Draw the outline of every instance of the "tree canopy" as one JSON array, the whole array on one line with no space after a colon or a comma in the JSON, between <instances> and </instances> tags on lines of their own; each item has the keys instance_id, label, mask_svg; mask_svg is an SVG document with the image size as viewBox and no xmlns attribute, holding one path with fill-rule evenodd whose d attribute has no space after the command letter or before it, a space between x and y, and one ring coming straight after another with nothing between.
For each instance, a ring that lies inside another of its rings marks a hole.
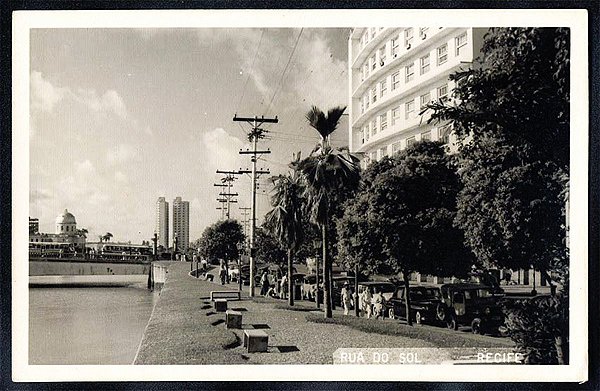
<instances>
[{"instance_id":1,"label":"tree canopy","mask_svg":"<svg viewBox=\"0 0 600 391\"><path fill-rule=\"evenodd\" d=\"M381 162L373 163L365 172L359 193L347 203L343 217L338 221L339 247L344 256L356 262L365 262L361 269L373 272L390 272L407 274L414 271L442 276L461 275L466 273L473 261L471 253L463 246L464 239L461 231L453 226L456 209L456 198L460 185L451 157L445 154L442 145L436 142L422 142L408 148L392 158L384 158Z\"/></svg>"},{"instance_id":2,"label":"tree canopy","mask_svg":"<svg viewBox=\"0 0 600 391\"><path fill-rule=\"evenodd\" d=\"M486 34L478 66L471 70L458 72L450 77L456 84L453 102L440 102L429 105L433 112L430 121L450 121L459 140L460 174L463 187L458 196L457 226L464 229L467 243L484 265L514 268L561 269L564 273L566 252L565 207L568 197L569 133L569 29L557 28L494 28Z\"/></svg>"},{"instance_id":3,"label":"tree canopy","mask_svg":"<svg viewBox=\"0 0 600 391\"><path fill-rule=\"evenodd\" d=\"M243 242L245 238L243 233L243 229L241 225L237 220L221 220L206 228L198 242L198 248L200 255L211 260L220 259L229 260L238 258L239 255L237 245Z\"/></svg>"}]
</instances>

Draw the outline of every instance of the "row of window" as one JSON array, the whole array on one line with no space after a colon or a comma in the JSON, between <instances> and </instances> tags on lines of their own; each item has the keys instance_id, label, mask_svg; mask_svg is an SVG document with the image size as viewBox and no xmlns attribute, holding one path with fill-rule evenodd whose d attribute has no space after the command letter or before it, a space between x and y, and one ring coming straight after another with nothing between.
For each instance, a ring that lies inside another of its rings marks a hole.
<instances>
[{"instance_id":1,"label":"row of window","mask_svg":"<svg viewBox=\"0 0 600 391\"><path fill-rule=\"evenodd\" d=\"M394 107L390 110L378 115L371 121L365 124L362 129L362 144L368 141L370 136L375 136L379 131L383 131L388 128L388 116L392 127L401 121L402 113L404 111L404 119L409 120L416 117L416 106L415 102L417 98L415 97L404 102L404 103ZM446 83L434 89L435 98L440 101L444 102L448 100L448 84ZM423 108L432 101L432 91L428 91L428 92L418 97L419 101L419 109Z\"/></svg>"},{"instance_id":2,"label":"row of window","mask_svg":"<svg viewBox=\"0 0 600 391\"><path fill-rule=\"evenodd\" d=\"M384 29L383 27L373 27L366 29L360 39L360 48L363 49L370 41L374 39L378 32ZM415 28L408 28L404 30L403 35L404 46L407 47L413 44ZM423 40L427 38L427 33L430 27L419 27L418 32L419 38L423 39ZM397 44L400 40L400 34L395 39ZM444 27L439 27L440 30Z\"/></svg>"},{"instance_id":3,"label":"row of window","mask_svg":"<svg viewBox=\"0 0 600 391\"><path fill-rule=\"evenodd\" d=\"M396 142L387 146L382 147L375 151L369 153L368 157L371 162L380 160L384 157L388 156L392 156L404 149L409 147L417 142L416 135L405 139L404 148L401 141ZM437 141L441 141L444 145L450 143L451 124L438 127L435 131L437 134ZM422 132L418 141L432 141L432 130L427 130L429 131Z\"/></svg>"},{"instance_id":4,"label":"row of window","mask_svg":"<svg viewBox=\"0 0 600 391\"><path fill-rule=\"evenodd\" d=\"M388 84L392 92L398 90L400 86L400 69L389 76L389 84L387 76L374 85L371 89L367 91L360 101L360 111L362 115L367 111L370 105L376 103L378 99L383 98L388 92ZM444 64L448 58L448 46L447 43L436 49L437 57L437 66ZM412 81L415 77L415 63L404 65L404 83L406 84ZM429 53L418 60L420 74L423 75L429 71L431 65Z\"/></svg>"},{"instance_id":5,"label":"row of window","mask_svg":"<svg viewBox=\"0 0 600 391\"><path fill-rule=\"evenodd\" d=\"M388 43L383 44L371 57L367 58L361 68L361 81L363 81L378 69L384 67L387 62L387 55L390 54L391 58L396 58L399 53L399 49L400 35L393 37ZM437 67L443 64L448 60L448 42L436 48ZM467 43L467 33L464 32L454 38L455 56L459 56ZM429 71L430 63L430 55L428 54L420 58L419 62L420 68L420 74L424 74ZM414 63L405 66L406 83L414 78ZM409 38L406 33L413 30L411 29L404 30L404 40L406 48L409 49L411 44L406 42L412 42L412 31ZM412 72L408 73L409 69Z\"/></svg>"}]
</instances>

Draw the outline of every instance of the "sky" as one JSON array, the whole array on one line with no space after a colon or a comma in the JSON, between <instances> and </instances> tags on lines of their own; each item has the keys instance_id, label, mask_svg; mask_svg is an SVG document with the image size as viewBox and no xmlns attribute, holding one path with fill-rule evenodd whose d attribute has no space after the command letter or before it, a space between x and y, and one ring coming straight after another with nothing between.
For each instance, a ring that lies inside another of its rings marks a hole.
<instances>
[{"instance_id":1,"label":"sky","mask_svg":"<svg viewBox=\"0 0 600 391\"><path fill-rule=\"evenodd\" d=\"M200 238L204 228L221 218L216 199L220 190L212 185L223 177L215 171L251 168L249 155L240 155L238 150L250 147L246 137L249 124L231 121L233 117L278 116L279 124L267 124L268 138L259 142L259 149L269 148L273 153L261 156L257 168L271 170L271 175L261 175L257 203L258 224L269 209L270 176L286 172L293 153L309 154L319 139L318 134L306 123L305 114L313 104L325 111L334 106L346 106L348 99L347 49L348 29L267 29L197 29L32 29L30 37L30 216L40 218L40 232L54 232L54 220L65 208L76 216L78 227L89 229L88 241L106 232L112 232L115 241L139 242L150 239L155 229L155 205L158 197L164 196L170 204L177 195L190 202L190 241ZM234 183L232 191L239 193L238 204L232 204L231 218L242 219L238 207L250 207L250 175L242 175ZM347 119L345 115L333 139L334 145L347 146Z\"/></svg>"}]
</instances>

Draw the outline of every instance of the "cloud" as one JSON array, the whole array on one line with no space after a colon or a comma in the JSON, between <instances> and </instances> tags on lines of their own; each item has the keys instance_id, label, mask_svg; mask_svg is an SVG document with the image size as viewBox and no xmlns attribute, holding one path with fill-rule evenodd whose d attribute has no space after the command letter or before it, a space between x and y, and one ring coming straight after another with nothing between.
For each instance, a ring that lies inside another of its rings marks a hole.
<instances>
[{"instance_id":1,"label":"cloud","mask_svg":"<svg viewBox=\"0 0 600 391\"><path fill-rule=\"evenodd\" d=\"M213 168L219 168L224 170L231 169L238 169L240 163L239 150L243 148L245 144L243 141L236 137L230 135L222 128L216 128L203 134L202 139L203 145L206 150L206 157L208 165L208 169L212 171Z\"/></svg>"},{"instance_id":2,"label":"cloud","mask_svg":"<svg viewBox=\"0 0 600 391\"><path fill-rule=\"evenodd\" d=\"M57 87L44 78L41 72L37 71L32 71L30 79L31 105L33 109L40 110L46 112L51 112L55 109L56 104L63 100L68 93L68 88Z\"/></svg>"},{"instance_id":3,"label":"cloud","mask_svg":"<svg viewBox=\"0 0 600 391\"><path fill-rule=\"evenodd\" d=\"M128 118L128 112L123 99L115 90L110 89L99 95L94 89L88 89L78 88L74 91L68 87L59 87L54 85L49 81L45 79L41 72L37 71L32 71L30 77L31 101L31 107L34 111L53 112L58 103L68 98L85 106L94 112L111 113L123 119Z\"/></svg>"},{"instance_id":4,"label":"cloud","mask_svg":"<svg viewBox=\"0 0 600 391\"><path fill-rule=\"evenodd\" d=\"M328 42L319 32L304 29L290 61L290 57L300 31L296 29L287 29L283 30L269 30L263 37L261 48L269 48L268 52L260 52L253 67L251 66L258 40L254 36L244 41L243 35L235 47L240 57L244 59L243 71L249 73L258 91L262 94L264 108L267 107L272 97L276 94L273 104L279 107L292 107L300 105L309 107L313 105L327 108L335 105L344 104L347 100L347 63L334 57ZM289 59L289 65L283 77L282 74Z\"/></svg>"},{"instance_id":5,"label":"cloud","mask_svg":"<svg viewBox=\"0 0 600 391\"><path fill-rule=\"evenodd\" d=\"M137 160L139 156L137 150L130 145L124 144L115 144L111 149L107 151L106 159L109 164L120 164L128 162L132 160Z\"/></svg>"},{"instance_id":6,"label":"cloud","mask_svg":"<svg viewBox=\"0 0 600 391\"><path fill-rule=\"evenodd\" d=\"M46 189L35 189L30 192L30 202L37 202L50 199L52 198L52 194Z\"/></svg>"},{"instance_id":7,"label":"cloud","mask_svg":"<svg viewBox=\"0 0 600 391\"><path fill-rule=\"evenodd\" d=\"M83 89L79 88L73 96L76 101L86 106L91 110L98 113L112 113L123 119L127 119L127 110L123 100L115 90L107 90L104 94L100 95L93 89Z\"/></svg>"}]
</instances>

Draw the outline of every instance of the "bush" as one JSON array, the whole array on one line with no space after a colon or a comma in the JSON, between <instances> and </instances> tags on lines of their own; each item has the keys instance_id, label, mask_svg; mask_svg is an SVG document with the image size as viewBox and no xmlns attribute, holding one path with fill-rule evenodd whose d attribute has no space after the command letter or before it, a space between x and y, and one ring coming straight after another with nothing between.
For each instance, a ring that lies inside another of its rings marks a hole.
<instances>
[{"instance_id":1,"label":"bush","mask_svg":"<svg viewBox=\"0 0 600 391\"><path fill-rule=\"evenodd\" d=\"M506 326L511 338L516 344L518 351L525 355L525 362L529 364L568 364L568 297L562 296L543 296L516 302L505 307L506 319Z\"/></svg>"}]
</instances>

